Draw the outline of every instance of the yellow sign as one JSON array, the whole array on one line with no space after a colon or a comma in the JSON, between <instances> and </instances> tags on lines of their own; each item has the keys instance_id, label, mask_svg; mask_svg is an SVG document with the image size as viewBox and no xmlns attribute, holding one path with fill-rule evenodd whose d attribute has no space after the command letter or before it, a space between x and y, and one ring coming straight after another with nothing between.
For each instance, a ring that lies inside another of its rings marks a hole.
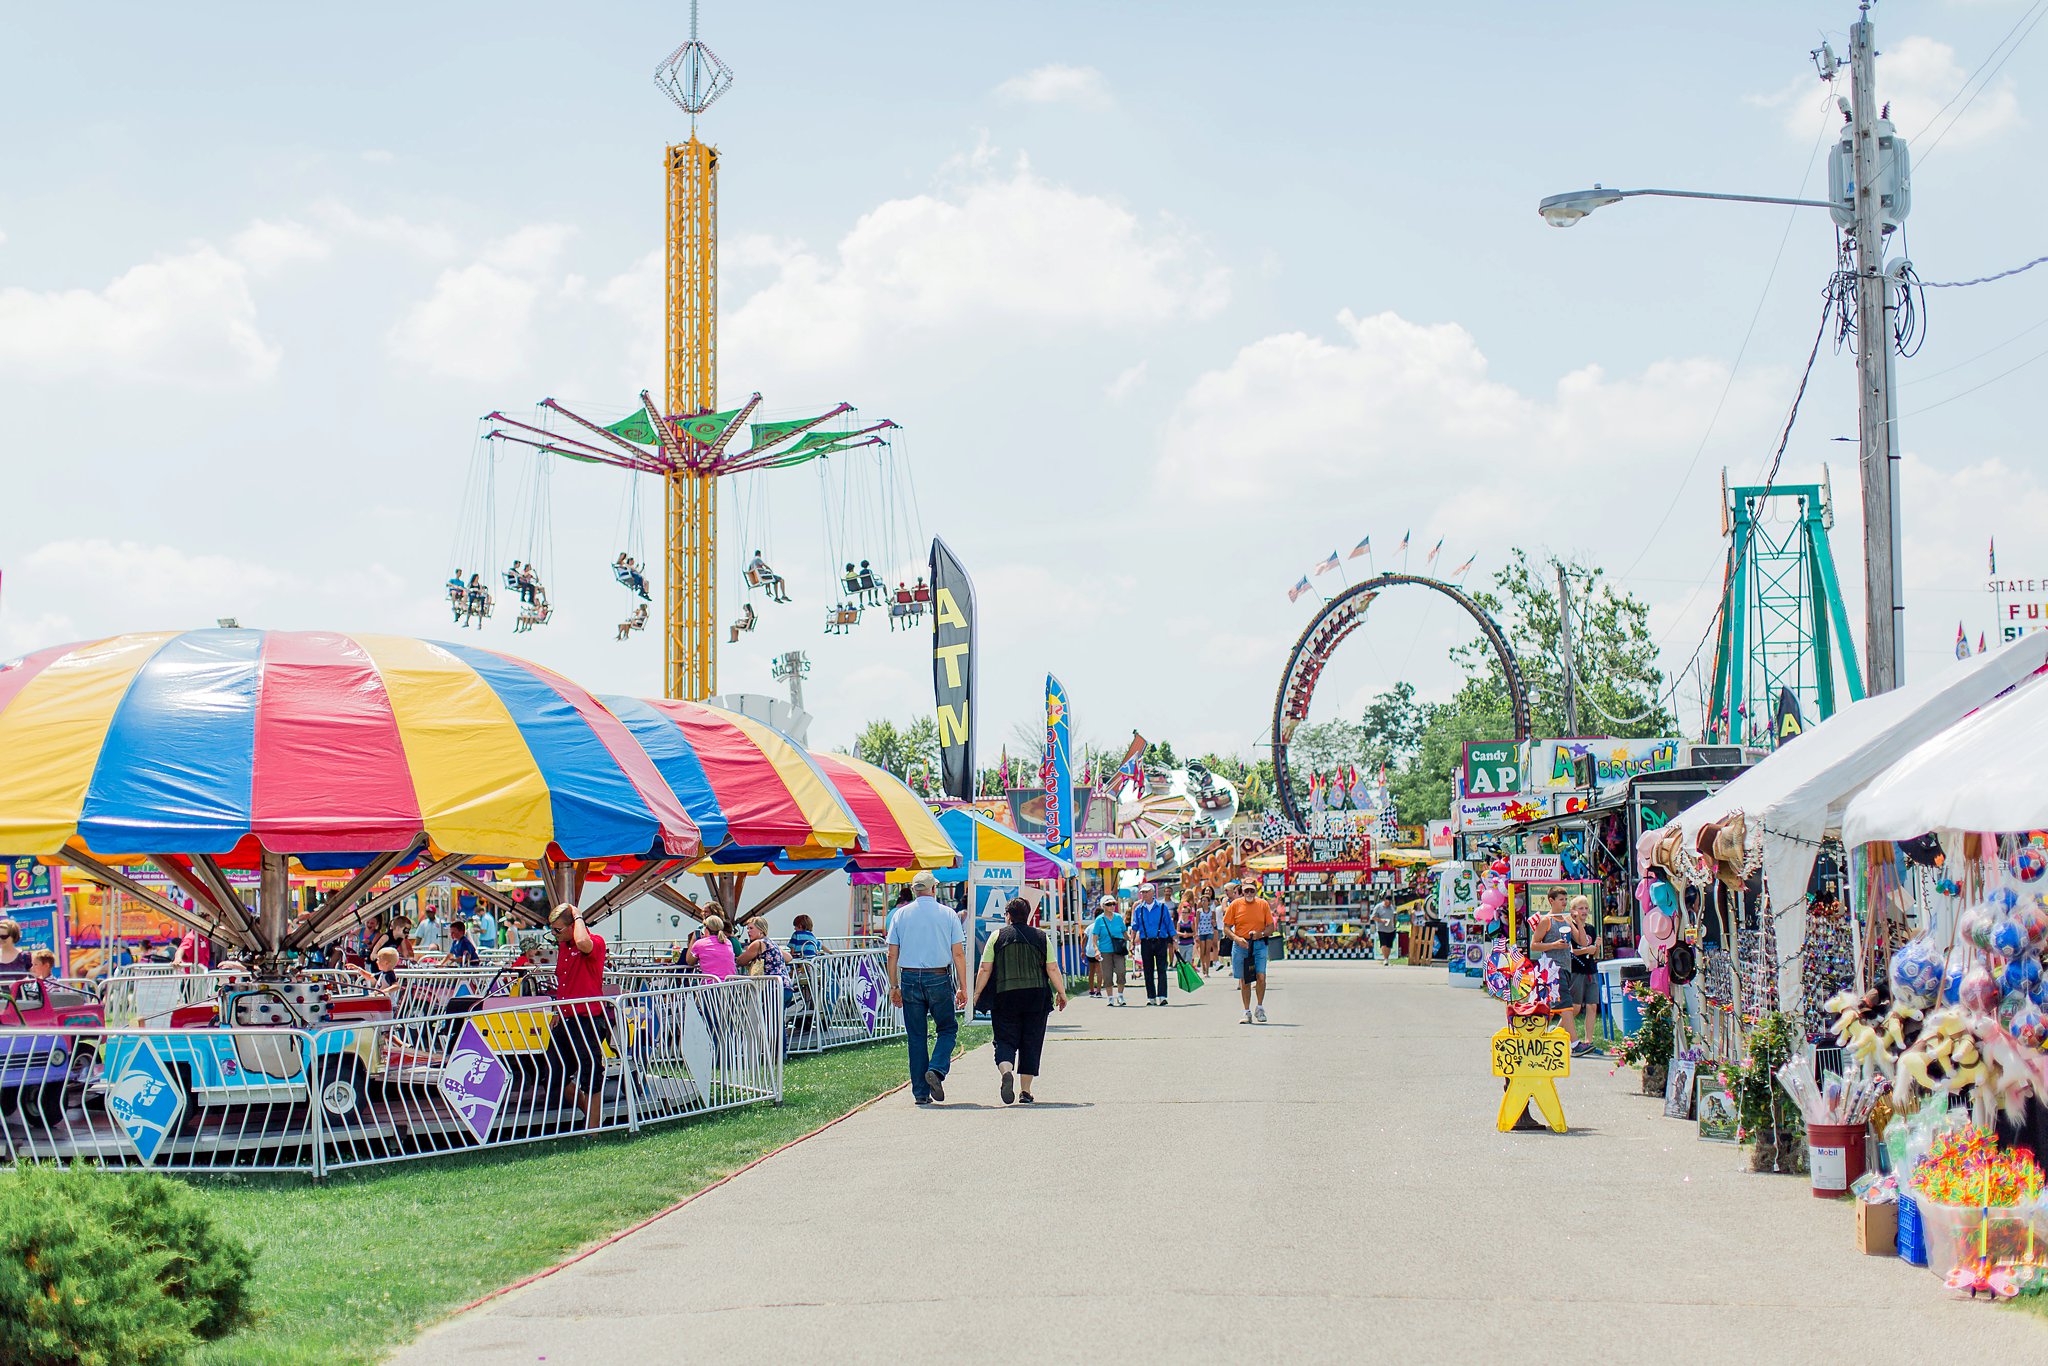
<instances>
[{"instance_id":1,"label":"yellow sign","mask_svg":"<svg viewBox=\"0 0 2048 1366\"><path fill-rule=\"evenodd\" d=\"M1567 1126L1555 1085L1556 1078L1569 1076L1571 1035L1561 1028L1548 1027L1544 1016L1516 1016L1509 1026L1491 1037L1493 1074L1507 1080L1497 1119L1497 1130L1510 1131L1532 1101L1555 1132L1565 1132Z\"/></svg>"}]
</instances>

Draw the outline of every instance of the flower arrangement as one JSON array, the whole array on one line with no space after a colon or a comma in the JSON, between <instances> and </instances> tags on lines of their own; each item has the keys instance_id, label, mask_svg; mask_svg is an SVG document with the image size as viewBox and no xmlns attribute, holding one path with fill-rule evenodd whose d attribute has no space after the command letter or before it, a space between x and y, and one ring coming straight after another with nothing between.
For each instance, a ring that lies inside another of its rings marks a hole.
<instances>
[{"instance_id":1,"label":"flower arrangement","mask_svg":"<svg viewBox=\"0 0 2048 1366\"><path fill-rule=\"evenodd\" d=\"M1665 1088L1665 1079L1675 1048L1676 1029L1672 1003L1668 996L1631 984L1626 989L1629 996L1636 1001L1641 1011L1642 1023L1636 1033L1625 1040L1615 1054L1619 1064L1642 1069L1644 1093L1661 1095Z\"/></svg>"}]
</instances>

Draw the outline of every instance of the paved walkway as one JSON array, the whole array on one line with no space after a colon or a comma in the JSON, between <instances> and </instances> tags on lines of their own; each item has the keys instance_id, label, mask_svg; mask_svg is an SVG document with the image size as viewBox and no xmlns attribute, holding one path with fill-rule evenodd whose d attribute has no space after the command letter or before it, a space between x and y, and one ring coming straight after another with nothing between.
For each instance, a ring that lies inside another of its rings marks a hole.
<instances>
[{"instance_id":1,"label":"paved walkway","mask_svg":"<svg viewBox=\"0 0 2048 1366\"><path fill-rule=\"evenodd\" d=\"M1306 962L1277 965L1270 1026L1242 1027L1221 979L1171 1007L1110 1010L1083 998L1056 1020L1037 1108L1001 1108L987 1050L957 1064L947 1106L917 1110L905 1092L797 1147L576 1266L432 1331L398 1358L404 1363L710 1361L1416 1361L1617 1360L1645 1352L1709 1362L2040 1360L2048 1353L2048 1320L1951 1300L1928 1272L1855 1252L1851 1210L1809 1197L1803 1178L1750 1176L1733 1147L1705 1143L1595 1059L1561 1087L1572 1133L1496 1134L1484 1043L1500 1016L1480 992L1450 990L1437 970Z\"/></svg>"}]
</instances>

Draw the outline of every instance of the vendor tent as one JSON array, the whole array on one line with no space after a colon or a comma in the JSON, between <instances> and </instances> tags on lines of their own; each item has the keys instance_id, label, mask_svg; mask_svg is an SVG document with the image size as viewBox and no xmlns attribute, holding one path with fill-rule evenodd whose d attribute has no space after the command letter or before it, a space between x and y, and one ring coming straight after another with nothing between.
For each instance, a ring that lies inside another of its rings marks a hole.
<instances>
[{"instance_id":1,"label":"vendor tent","mask_svg":"<svg viewBox=\"0 0 2048 1366\"><path fill-rule=\"evenodd\" d=\"M1874 777L1917 746L2048 665L2048 632L2036 632L1909 686L1857 702L1809 730L1678 816L1687 851L1694 849L1700 828L1738 811L1744 814L1749 859L1759 855L1781 943L1780 1002L1785 1010L1798 1008L1801 958L1787 949L1805 941L1806 920L1805 892L1820 840L1840 830L1844 808ZM1707 881L1714 875L1709 867L1700 871L1696 880Z\"/></svg>"},{"instance_id":2,"label":"vendor tent","mask_svg":"<svg viewBox=\"0 0 2048 1366\"><path fill-rule=\"evenodd\" d=\"M2048 677L2037 676L1919 745L1868 783L1847 807L1842 820L1842 836L1849 845L1910 838L1934 830L2007 832L2048 828L2048 700Z\"/></svg>"},{"instance_id":3,"label":"vendor tent","mask_svg":"<svg viewBox=\"0 0 2048 1366\"><path fill-rule=\"evenodd\" d=\"M962 858L960 864L936 874L941 881L966 881L972 863L1022 864L1026 880L1036 881L1070 876L1076 871L1073 864L1052 854L1040 844L992 820L969 806L952 806L938 812L938 823Z\"/></svg>"}]
</instances>

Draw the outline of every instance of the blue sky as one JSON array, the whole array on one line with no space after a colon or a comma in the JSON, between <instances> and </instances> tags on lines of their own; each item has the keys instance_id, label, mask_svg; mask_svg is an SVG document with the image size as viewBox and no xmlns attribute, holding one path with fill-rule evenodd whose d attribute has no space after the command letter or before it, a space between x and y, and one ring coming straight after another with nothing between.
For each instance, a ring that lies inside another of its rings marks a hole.
<instances>
[{"instance_id":1,"label":"blue sky","mask_svg":"<svg viewBox=\"0 0 2048 1366\"><path fill-rule=\"evenodd\" d=\"M1854 18L1848 3L1715 6L709 5L704 35L739 76L703 127L723 153L723 395L790 413L844 398L901 422L924 531L945 534L977 572L984 601L984 736L1029 716L1045 669L1067 680L1082 733L1111 742L1129 729L1247 752L1261 733L1284 650L1309 615L1284 589L1333 547L1414 537L1489 572L1512 545L1593 557L1647 597L1674 669L1689 661L1719 581L1718 474L1760 475L1806 355L1834 241L1818 212L1635 201L1560 233L1533 213L1543 193L1601 182L1785 194L1819 191L1826 98L1805 53ZM445 634L436 592L455 552L477 415L555 395L617 410L658 379L660 147L686 127L648 78L688 27L682 5L368 4L342 9L9 6L0 58L0 498L0 654L95 633L212 621ZM2047 573L2048 464L2024 404L2043 370L1994 377L2044 348L2047 269L1997 285L1932 294L1926 346L1902 365L1911 672L1943 665L1959 619L1988 628L1983 541L1996 532L2011 572ZM1974 98L1942 107L2030 7L2027 2L1882 4L1880 81L1917 153L1909 249L1924 279L1974 277L2046 252L2036 148L2048 38L2024 43ZM721 660L724 687L770 691L769 656L808 648L819 740L930 705L918 644L875 623L845 639L821 634L832 498L802 470L725 499L728 540L765 539L799 598ZM555 625L516 639L502 620L485 635L608 691L659 688L659 641L611 642L624 602L605 574L624 511L619 480L577 466L553 478ZM1322 714L1411 675L1428 693L1451 684L1443 652L1469 633L1447 609L1392 602L1327 677ZM1861 593L1853 463L1850 357L1823 349L1784 475L1834 474L1837 554L1852 596ZM729 551L722 616L739 609Z\"/></svg>"}]
</instances>

